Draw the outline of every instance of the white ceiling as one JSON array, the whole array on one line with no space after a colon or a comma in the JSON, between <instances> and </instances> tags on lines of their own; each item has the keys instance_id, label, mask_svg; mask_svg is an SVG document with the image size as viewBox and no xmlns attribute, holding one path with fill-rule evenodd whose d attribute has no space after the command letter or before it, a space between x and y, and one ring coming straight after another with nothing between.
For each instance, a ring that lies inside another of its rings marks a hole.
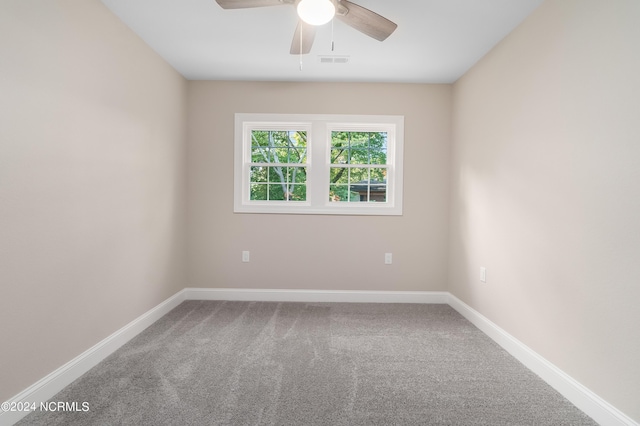
<instances>
[{"instance_id":1,"label":"white ceiling","mask_svg":"<svg viewBox=\"0 0 640 426\"><path fill-rule=\"evenodd\" d=\"M311 53L303 56L301 70L299 56L288 54L297 21L295 7L288 5L249 9L224 10L213 0L101 0L106 6L187 79L200 80L313 81L450 83L455 81L530 14L544 0L352 0L356 4L372 10L398 24L396 31L384 42L377 41L336 20L334 26L335 51L331 51L331 24L319 27ZM324 55L350 56L347 64L320 63L319 57Z\"/></svg>"}]
</instances>

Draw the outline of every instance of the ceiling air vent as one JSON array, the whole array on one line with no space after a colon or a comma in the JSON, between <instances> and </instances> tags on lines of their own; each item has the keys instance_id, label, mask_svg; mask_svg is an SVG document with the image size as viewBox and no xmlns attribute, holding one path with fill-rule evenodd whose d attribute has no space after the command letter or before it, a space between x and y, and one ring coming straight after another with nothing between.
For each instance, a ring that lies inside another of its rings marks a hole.
<instances>
[{"instance_id":1,"label":"ceiling air vent","mask_svg":"<svg viewBox=\"0 0 640 426\"><path fill-rule=\"evenodd\" d=\"M319 56L320 62L321 63L325 63L330 64L328 63L344 64L348 62L349 62L350 57L348 56Z\"/></svg>"}]
</instances>

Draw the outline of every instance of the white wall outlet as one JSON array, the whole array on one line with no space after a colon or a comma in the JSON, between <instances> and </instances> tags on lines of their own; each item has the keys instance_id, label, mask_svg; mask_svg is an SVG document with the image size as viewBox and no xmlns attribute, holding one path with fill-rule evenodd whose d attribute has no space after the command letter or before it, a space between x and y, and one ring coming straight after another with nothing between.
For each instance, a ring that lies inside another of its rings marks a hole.
<instances>
[{"instance_id":1,"label":"white wall outlet","mask_svg":"<svg viewBox=\"0 0 640 426\"><path fill-rule=\"evenodd\" d=\"M385 264L392 264L392 253L385 253L385 255L384 260Z\"/></svg>"},{"instance_id":2,"label":"white wall outlet","mask_svg":"<svg viewBox=\"0 0 640 426\"><path fill-rule=\"evenodd\" d=\"M248 251L242 251L242 262L246 262L245 263L250 261L250 252Z\"/></svg>"},{"instance_id":3,"label":"white wall outlet","mask_svg":"<svg viewBox=\"0 0 640 426\"><path fill-rule=\"evenodd\" d=\"M486 268L484 267L480 267L480 280L481 282L486 283Z\"/></svg>"}]
</instances>

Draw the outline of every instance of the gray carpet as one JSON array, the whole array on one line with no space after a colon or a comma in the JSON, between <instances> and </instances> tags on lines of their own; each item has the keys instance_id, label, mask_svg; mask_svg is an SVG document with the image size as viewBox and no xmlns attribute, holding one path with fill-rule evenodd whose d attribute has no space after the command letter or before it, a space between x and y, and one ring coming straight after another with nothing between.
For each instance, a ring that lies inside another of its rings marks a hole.
<instances>
[{"instance_id":1,"label":"gray carpet","mask_svg":"<svg viewBox=\"0 0 640 426\"><path fill-rule=\"evenodd\" d=\"M54 397L52 401L89 402L88 412L35 412L21 420L20 425L555 425L594 425L594 422L447 305L302 303L186 301Z\"/></svg>"}]
</instances>

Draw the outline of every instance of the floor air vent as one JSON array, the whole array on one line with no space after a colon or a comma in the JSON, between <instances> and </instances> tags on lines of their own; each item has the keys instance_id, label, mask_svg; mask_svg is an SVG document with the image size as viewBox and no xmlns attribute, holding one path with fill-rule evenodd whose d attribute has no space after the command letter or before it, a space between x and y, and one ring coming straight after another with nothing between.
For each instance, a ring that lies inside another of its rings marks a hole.
<instances>
[{"instance_id":1,"label":"floor air vent","mask_svg":"<svg viewBox=\"0 0 640 426\"><path fill-rule=\"evenodd\" d=\"M320 56L320 63L334 63L343 64L348 62L350 58L349 56Z\"/></svg>"}]
</instances>

